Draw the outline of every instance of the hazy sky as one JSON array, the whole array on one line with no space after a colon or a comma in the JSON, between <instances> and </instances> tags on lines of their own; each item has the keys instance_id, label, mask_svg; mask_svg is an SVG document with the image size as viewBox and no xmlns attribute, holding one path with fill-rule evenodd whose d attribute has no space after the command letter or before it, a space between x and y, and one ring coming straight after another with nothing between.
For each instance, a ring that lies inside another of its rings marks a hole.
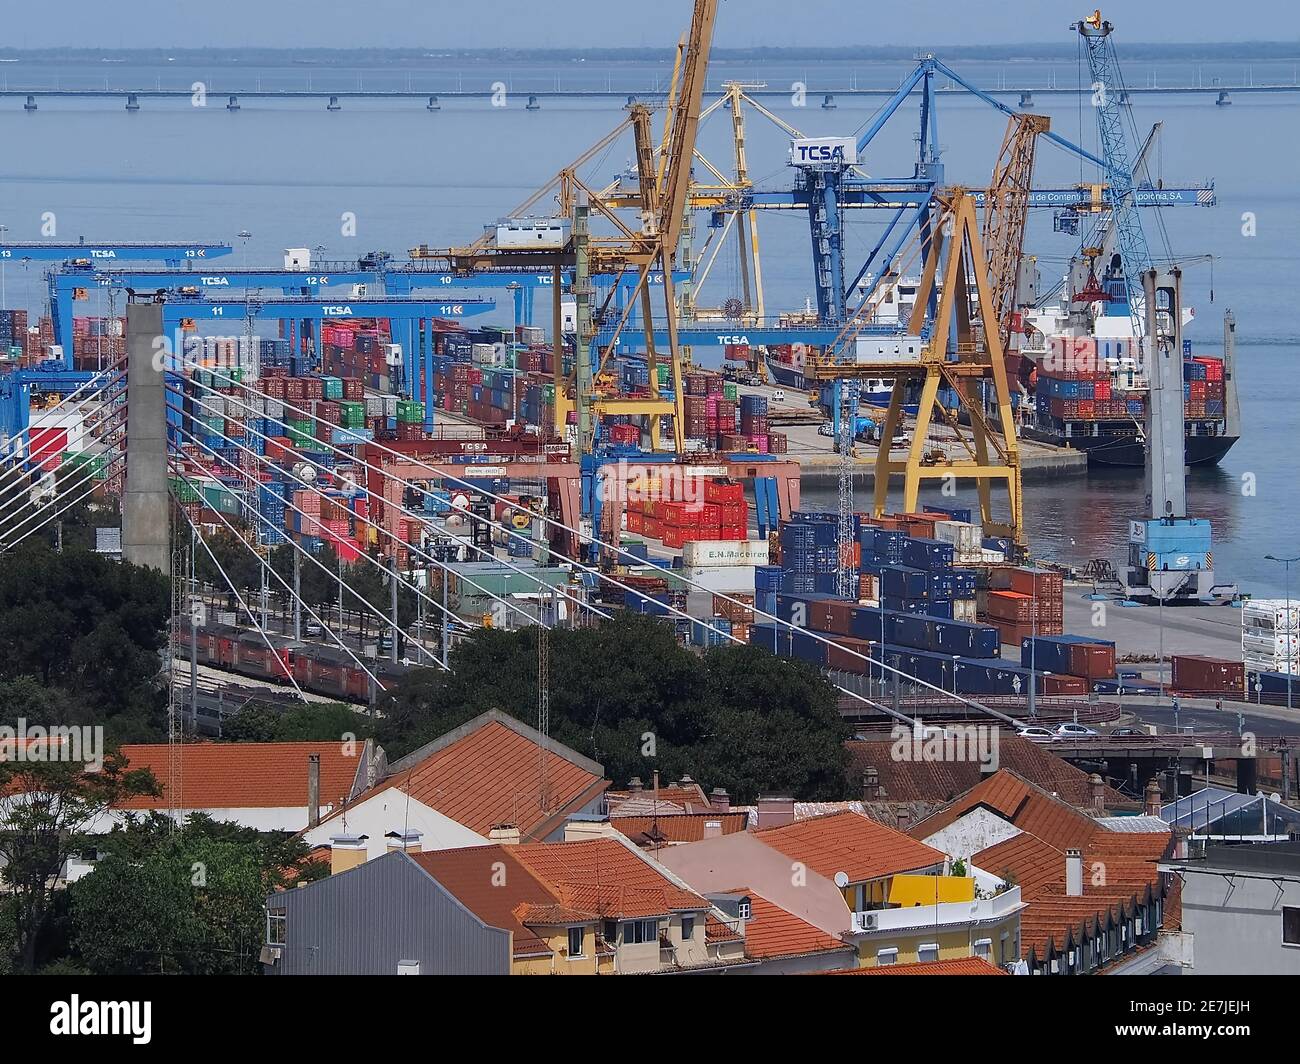
<instances>
[{"instance_id":1,"label":"hazy sky","mask_svg":"<svg viewBox=\"0 0 1300 1064\"><path fill-rule=\"evenodd\" d=\"M689 22L691 0L302 0L213 0L179 3L173 0L53 0L37 4L4 3L4 45L20 48L64 46L90 47L375 46L465 47L504 46L670 46ZM853 44L931 46L1068 40L1067 27L1095 6L1094 0L913 0L889 3L869 0L722 0L715 42L719 46ZM1227 7L1219 0L1132 0L1105 10L1129 42L1300 40L1300 6L1289 0L1242 0Z\"/></svg>"}]
</instances>

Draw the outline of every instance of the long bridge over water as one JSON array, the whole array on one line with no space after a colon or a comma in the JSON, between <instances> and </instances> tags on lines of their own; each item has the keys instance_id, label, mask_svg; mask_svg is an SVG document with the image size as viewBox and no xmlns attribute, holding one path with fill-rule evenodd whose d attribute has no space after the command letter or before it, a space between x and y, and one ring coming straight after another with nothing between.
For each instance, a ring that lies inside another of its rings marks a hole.
<instances>
[{"instance_id":1,"label":"long bridge over water","mask_svg":"<svg viewBox=\"0 0 1300 1064\"><path fill-rule=\"evenodd\" d=\"M128 111L139 110L142 100L203 100L202 106L223 106L232 111L241 109L241 101L321 100L331 110L341 110L344 101L423 101L428 110L438 111L443 101L490 101L513 97L526 100L527 109L538 110L544 101L621 99L627 102L655 103L666 99L666 91L657 87L639 91L623 89L556 89L515 90L507 80L482 88L434 92L411 89L319 89L313 88L269 89L256 87L218 91L210 86L186 88L22 88L0 87L0 98L22 99L25 111L38 111L40 102L68 99L102 99L122 101ZM1121 98L1150 95L1185 95L1209 97L1220 107L1231 103L1233 96L1288 94L1300 93L1300 82L1264 84L1197 84L1126 86ZM994 87L980 90L988 96L1016 99L1020 108L1034 107L1035 97L1066 97L1092 94L1091 87L1049 85L1032 87ZM897 87L804 88L810 106L835 109L838 98L887 98L893 96ZM773 98L790 97L791 87L747 88L748 95ZM955 86L936 89L939 95L963 95L967 90ZM718 97L719 91L709 91L706 96Z\"/></svg>"}]
</instances>

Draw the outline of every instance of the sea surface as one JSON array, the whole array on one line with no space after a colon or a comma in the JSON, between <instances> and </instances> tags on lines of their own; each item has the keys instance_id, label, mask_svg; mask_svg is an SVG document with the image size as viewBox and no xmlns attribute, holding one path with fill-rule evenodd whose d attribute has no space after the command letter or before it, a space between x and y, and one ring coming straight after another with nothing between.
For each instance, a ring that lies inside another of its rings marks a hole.
<instances>
[{"instance_id":1,"label":"sea surface","mask_svg":"<svg viewBox=\"0 0 1300 1064\"><path fill-rule=\"evenodd\" d=\"M430 60L417 68L306 66L207 69L171 64L0 63L0 87L208 88L207 104L143 99L140 112L126 113L120 100L43 99L36 113L24 113L21 99L0 98L0 222L9 241L45 238L52 218L59 239L231 241L230 265L276 264L287 247L323 247L326 258L353 259L366 251L468 243L624 119L623 99L543 100L539 110L526 111L527 94L557 87L642 92L662 89L672 71L668 63ZM1257 594L1284 594L1283 570L1263 555L1300 556L1297 455L1300 451L1300 394L1296 357L1300 339L1300 201L1292 177L1300 163L1300 94L1237 95L1229 107L1215 107L1212 96L1137 96L1133 120L1143 135L1156 120L1164 123L1155 171L1168 185L1214 179L1219 206L1144 212L1153 255L1183 263L1185 299L1197 312L1188 336L1207 354L1221 349L1223 310L1232 307L1238 322L1238 374L1245 436L1219 466L1191 475L1189 508L1214 522L1216 572ZM1128 519L1142 516L1143 477L1138 471L1106 471L1026 485L1026 513L1037 552L1063 561L1124 560ZM779 118L809 135L852 135L870 122L882 101L838 96L836 109L822 109L823 93L840 87L896 85L908 65L900 62L803 64L788 62L714 65L710 88L729 78L808 88L803 107L793 94L762 100ZM986 184L1005 128L1005 117L971 97L944 97L939 104L939 131L950 184ZM802 307L813 291L806 216L770 210L760 220L766 299L770 310ZM241 100L241 111L227 112L224 93L259 88L489 90L495 81L506 85L505 105L444 98L432 114L421 100L344 100L341 111L327 113L323 100ZM1141 62L1127 73L1130 85L1294 82L1294 63ZM953 66L982 87L1076 85L1080 77L1071 63L953 62ZM789 188L788 135L758 114L749 115L747 148L751 175L759 189ZM862 161L872 177L911 175L917 106L905 103ZM1034 105L1062 136L1096 150L1092 108L1070 97L1039 95ZM1052 231L1052 212L1032 215L1027 249L1038 256L1045 288L1061 274L1075 241ZM2 269L0 305L38 308L45 298L40 268L10 263ZM1041 145L1036 183L1043 188L1094 177L1058 147ZM719 302L740 292L736 254L729 246L719 253L699 302ZM730 121L721 109L701 128L700 149L721 171L731 169ZM580 171L594 187L607 183L633 162L627 133ZM880 234L881 218L864 210L849 220L847 260L860 264ZM95 292L83 312L108 313L107 297ZM509 324L511 308L504 300L489 320ZM809 490L810 502L831 504L830 495ZM355 216L355 235L344 235L348 216ZM701 218L697 245L711 233Z\"/></svg>"}]
</instances>

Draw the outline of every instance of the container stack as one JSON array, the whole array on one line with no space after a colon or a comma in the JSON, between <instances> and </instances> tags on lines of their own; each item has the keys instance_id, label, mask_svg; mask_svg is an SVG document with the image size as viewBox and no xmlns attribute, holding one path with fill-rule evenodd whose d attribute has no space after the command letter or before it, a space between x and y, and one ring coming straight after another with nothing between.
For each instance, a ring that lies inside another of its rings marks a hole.
<instances>
[{"instance_id":1,"label":"container stack","mask_svg":"<svg viewBox=\"0 0 1300 1064\"><path fill-rule=\"evenodd\" d=\"M1258 672L1274 672L1288 674L1300 673L1300 603L1282 599L1251 599L1244 603L1241 611L1243 661L1247 670Z\"/></svg>"},{"instance_id":2,"label":"container stack","mask_svg":"<svg viewBox=\"0 0 1300 1064\"><path fill-rule=\"evenodd\" d=\"M722 480L705 479L702 484L688 484L666 477L658 486L659 490L647 493L658 497L642 500L629 500L626 506L627 532L662 541L667 548L683 548L686 544L706 541L743 542L747 540L749 515L743 485Z\"/></svg>"},{"instance_id":3,"label":"container stack","mask_svg":"<svg viewBox=\"0 0 1300 1064\"><path fill-rule=\"evenodd\" d=\"M1084 695L1093 690L1096 683L1112 681L1117 677L1116 646L1112 641L1074 635L1026 636L1020 643L1020 658L1022 666L1042 675L1041 692L1049 695Z\"/></svg>"},{"instance_id":4,"label":"container stack","mask_svg":"<svg viewBox=\"0 0 1300 1064\"><path fill-rule=\"evenodd\" d=\"M1060 574L1048 570L1006 566L993 566L989 573L989 588L980 594L981 606L979 619L998 628L1006 645L1018 645L1031 636L1060 636L1063 632L1063 580Z\"/></svg>"},{"instance_id":5,"label":"container stack","mask_svg":"<svg viewBox=\"0 0 1300 1064\"><path fill-rule=\"evenodd\" d=\"M750 627L750 643L772 649L777 653L840 671L878 678L892 668L942 690L968 694L1018 694L1026 690L1029 671L1000 660L1000 644L996 630L987 626L860 605L825 594L780 594L776 595L776 616L793 628L771 623L756 623Z\"/></svg>"}]
</instances>

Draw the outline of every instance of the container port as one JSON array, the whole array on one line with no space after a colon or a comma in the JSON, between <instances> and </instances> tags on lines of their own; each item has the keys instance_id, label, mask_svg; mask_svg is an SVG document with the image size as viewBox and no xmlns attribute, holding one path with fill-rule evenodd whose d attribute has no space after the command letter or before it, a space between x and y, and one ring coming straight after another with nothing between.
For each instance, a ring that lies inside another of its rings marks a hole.
<instances>
[{"instance_id":1,"label":"container port","mask_svg":"<svg viewBox=\"0 0 1300 1064\"><path fill-rule=\"evenodd\" d=\"M1215 906L1180 903L1210 845L1293 847L1300 836L1294 761L1300 614L1283 556L1284 596L1256 594L1215 549L1252 531L1188 489L1244 441L1234 314L1223 312L1223 340L1195 337L1190 268L1204 257L1174 253L1162 212L1218 205L1215 186L1154 178L1163 124L1139 128L1126 90L1087 97L1084 86L1122 86L1115 27L1096 11L1070 26L1079 86L1078 133L931 53L917 53L866 120L836 136L805 134L761 102L767 85L710 73L719 0L690 0L691 19L658 92L627 98L608 131L519 202L475 172L457 237L434 244L413 217L406 250L335 254L285 225L283 258L249 254L247 229L206 241L0 240L0 273L18 259L32 305L0 309L0 594L64 639L42 659L10 623L9 649L57 677L45 702L18 676L10 695L41 713L90 691L126 724L94 823L31 881L70 893L52 937L43 910L22 934L100 971L191 971L223 951L245 973L582 974L948 970L1011 975L1185 970L1220 947L1182 930ZM86 929L109 871L128 887L155 858L186 869L196 837L223 859L256 835L260 851L235 945L112 952ZM808 280L802 309L768 299L760 234L775 213L797 221ZM955 98L1006 126L972 185L938 135ZM1066 478L1113 489L1111 539L1095 538L1032 502ZM46 580L64 592L85 572L99 583L63 611L42 600ZM0 793L42 794L11 786L26 743L0 749ZM714 115L731 162L709 162L700 129ZM1038 150L1060 152L1079 181L1047 180ZM756 151L745 123L775 124L782 150ZM27 115L65 98L55 91L25 93ZM224 99L231 122L269 94ZM119 775L121 765L152 766L158 787ZM327 92L329 118L367 92ZM1284 944L1300 943L1291 906L1280 909ZM527 113L566 96L518 93ZM18 943L24 970L39 969L36 946ZM10 859L0 810L0 881Z\"/></svg>"},{"instance_id":2,"label":"container port","mask_svg":"<svg viewBox=\"0 0 1300 1064\"><path fill-rule=\"evenodd\" d=\"M538 618L546 594L668 616L683 643L749 642L884 686L883 661L898 678L952 694L1025 694L1086 695L1120 679L1111 668L1036 653L1041 640L1066 638L1062 568L1036 568L1018 494L1039 479L1081 472L1090 461L1140 465L1151 424L1139 305L1118 239L1132 227L1111 228L1074 258L1057 303L1039 299L1036 266L1020 259L1035 143L1051 133L1047 119L1013 113L972 249L987 257L988 275L924 278L925 257L900 234L883 260L893 263L853 305L834 286L771 324L742 304L713 319L694 294L673 335L650 307L692 260L675 254L684 226L630 240L607 235L608 222L645 194L635 168L599 196L567 196L569 214L547 218L513 210L463 249L414 248L408 261L377 251L347 264L318 261L309 249L287 249L283 266L221 270L229 245L207 245L204 274L185 267L176 246L86 249L25 249L49 264L46 312L6 311L0 318L9 393L10 459L52 477L89 469L99 492L122 492L121 432L86 431L115 417L122 391L74 407L75 424L62 424L60 397L119 372L128 348L126 309L98 317L75 311L87 288L157 287L178 340L167 397L171 488L187 521L207 534L235 528L263 552L288 545L348 567L368 561L397 572L460 622L490 614L499 596L473 588L504 562L540 599L496 618L507 626ZM1196 356L1184 341L1179 354L1187 464L1216 460L1236 438L1231 357ZM975 513L916 502L908 514L887 513L880 485L904 473L906 503L937 478L982 487ZM398 305L430 285L447 295L510 290L515 325L469 324L492 303ZM973 462L971 440L992 424L1002 435L1010 514L991 505L987 441ZM228 311L211 291L245 290L242 335L216 335L204 318ZM683 169L665 171L665 192L692 211L718 207ZM964 296L977 311L986 295L999 316L942 339L951 305ZM792 207L843 165L833 153L828 168L796 163ZM835 486L839 513L799 510L800 484ZM924 194L949 227L974 209L936 185ZM781 629L792 608L833 610L808 628L834 641ZM968 84L936 60L921 61L896 99L944 74ZM1086 225L1105 202L1068 200L1057 228ZM629 262L674 269L630 283L613 272ZM958 387L948 360L983 381L978 403ZM266 322L259 291L271 283L288 296ZM741 137L748 98L737 84L726 93ZM693 349L720 346L722 371L692 364ZM650 111L629 109L633 140L648 143ZM754 195L740 173L725 203L733 210ZM836 252L817 251L818 273L843 274ZM856 178L837 193L849 204L870 187ZM911 352L946 346L932 371ZM1213 203L1211 186L1167 202ZM1149 544L1133 544L1124 562L1142 567ZM854 506L855 487L875 495L874 510ZM1279 662L1256 654L1250 664L1263 673ZM462 629L453 623L436 634L443 644ZM1110 211L1138 214L1136 198ZM430 594L452 587L449 607Z\"/></svg>"}]
</instances>

